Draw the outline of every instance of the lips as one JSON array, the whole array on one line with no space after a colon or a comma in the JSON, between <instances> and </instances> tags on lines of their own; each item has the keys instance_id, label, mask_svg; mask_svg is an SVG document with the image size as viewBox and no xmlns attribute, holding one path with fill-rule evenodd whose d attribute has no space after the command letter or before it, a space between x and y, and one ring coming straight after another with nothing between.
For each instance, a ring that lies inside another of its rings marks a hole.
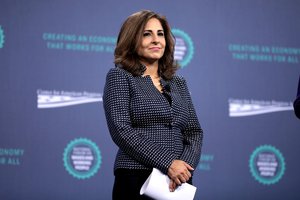
<instances>
[{"instance_id":1,"label":"lips","mask_svg":"<svg viewBox=\"0 0 300 200\"><path fill-rule=\"evenodd\" d=\"M152 47L148 49L150 49L150 50L154 51L158 51L162 48L158 47Z\"/></svg>"}]
</instances>

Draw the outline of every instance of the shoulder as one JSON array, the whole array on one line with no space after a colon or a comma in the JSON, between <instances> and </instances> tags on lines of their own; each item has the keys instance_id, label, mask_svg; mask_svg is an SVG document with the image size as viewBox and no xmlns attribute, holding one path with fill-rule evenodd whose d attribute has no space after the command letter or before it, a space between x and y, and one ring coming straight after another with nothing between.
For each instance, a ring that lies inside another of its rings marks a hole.
<instances>
[{"instance_id":1,"label":"shoulder","mask_svg":"<svg viewBox=\"0 0 300 200\"><path fill-rule=\"evenodd\" d=\"M123 69L119 67L116 67L109 69L108 74L107 72L106 79L107 81L111 81L116 82L114 81L120 82L127 81L133 78L132 74L124 69Z\"/></svg>"},{"instance_id":2,"label":"shoulder","mask_svg":"<svg viewBox=\"0 0 300 200\"><path fill-rule=\"evenodd\" d=\"M172 82L179 86L184 87L186 88L187 86L186 81L184 77L179 75L174 75L171 80Z\"/></svg>"},{"instance_id":3,"label":"shoulder","mask_svg":"<svg viewBox=\"0 0 300 200\"><path fill-rule=\"evenodd\" d=\"M106 92L110 92L111 93L122 90L125 91L126 91L130 88L132 80L132 75L128 72L125 70L118 67L114 67L116 68L112 68L107 72L105 85L104 87Z\"/></svg>"},{"instance_id":4,"label":"shoulder","mask_svg":"<svg viewBox=\"0 0 300 200\"><path fill-rule=\"evenodd\" d=\"M184 96L190 96L190 94L188 86L186 80L183 76L175 75L174 75L172 79L173 84L176 85L176 89L174 88L176 90L181 94Z\"/></svg>"},{"instance_id":5,"label":"shoulder","mask_svg":"<svg viewBox=\"0 0 300 200\"><path fill-rule=\"evenodd\" d=\"M124 69L121 68L117 66L118 67L114 67L110 69L109 70L107 74L107 76L132 76L131 73L130 73Z\"/></svg>"}]
</instances>

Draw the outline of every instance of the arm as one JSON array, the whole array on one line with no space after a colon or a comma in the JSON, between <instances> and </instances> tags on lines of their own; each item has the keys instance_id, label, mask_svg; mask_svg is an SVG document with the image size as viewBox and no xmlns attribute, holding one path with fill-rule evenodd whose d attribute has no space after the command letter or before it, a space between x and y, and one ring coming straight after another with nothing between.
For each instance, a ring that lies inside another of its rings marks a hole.
<instances>
[{"instance_id":1,"label":"arm","mask_svg":"<svg viewBox=\"0 0 300 200\"><path fill-rule=\"evenodd\" d=\"M198 164L200 159L201 150L203 137L203 132L198 121L196 114L190 95L189 91L187 87L186 81L182 78L180 81L179 89L183 99L185 99L188 107L189 115L188 123L182 134L184 138L184 149L182 154L178 160L173 161L172 165L170 166L168 175L170 176L171 180L169 186L170 191L174 191L176 187L182 183L188 181L192 174L188 171L193 171Z\"/></svg>"},{"instance_id":2,"label":"arm","mask_svg":"<svg viewBox=\"0 0 300 200\"><path fill-rule=\"evenodd\" d=\"M142 137L140 133L135 130L132 126L130 118L130 85L126 73L118 69L113 69L108 72L104 90L103 101L109 131L113 140L121 150L125 152L130 156L138 161L142 164L160 169L162 172L167 173L167 171L172 162L176 157L169 151L162 146L158 144L153 142L149 139Z\"/></svg>"},{"instance_id":3,"label":"arm","mask_svg":"<svg viewBox=\"0 0 300 200\"><path fill-rule=\"evenodd\" d=\"M185 80L182 77L182 87L183 91L181 93L186 100L188 104L189 115L190 115L187 126L183 133L184 139L184 150L180 158L180 159L184 161L190 165L194 168L196 168L199 162L201 154L201 150L203 137L203 132L200 125L195 111L189 91Z\"/></svg>"}]
</instances>

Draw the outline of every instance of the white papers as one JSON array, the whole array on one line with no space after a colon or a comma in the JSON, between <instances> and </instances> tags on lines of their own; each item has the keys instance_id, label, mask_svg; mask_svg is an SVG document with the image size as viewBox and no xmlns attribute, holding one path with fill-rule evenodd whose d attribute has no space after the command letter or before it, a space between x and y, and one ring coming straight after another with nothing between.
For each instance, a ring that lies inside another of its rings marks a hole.
<instances>
[{"instance_id":1,"label":"white papers","mask_svg":"<svg viewBox=\"0 0 300 200\"><path fill-rule=\"evenodd\" d=\"M163 174L162 172L155 168L154 168L152 172L141 188L140 192L141 196L143 194L155 199L160 200L193 200L196 191L196 187L187 183L183 183L180 187L179 185L174 192L170 192L169 190L169 186L170 180L168 176Z\"/></svg>"}]
</instances>

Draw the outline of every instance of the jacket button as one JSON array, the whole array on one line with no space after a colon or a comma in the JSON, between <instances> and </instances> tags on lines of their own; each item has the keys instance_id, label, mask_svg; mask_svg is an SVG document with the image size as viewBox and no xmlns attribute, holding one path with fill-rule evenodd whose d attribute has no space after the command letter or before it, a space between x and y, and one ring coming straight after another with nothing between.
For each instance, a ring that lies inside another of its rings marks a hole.
<instances>
[{"instance_id":1,"label":"jacket button","mask_svg":"<svg viewBox=\"0 0 300 200\"><path fill-rule=\"evenodd\" d=\"M166 125L165 123L165 127L171 129L171 123L167 123Z\"/></svg>"}]
</instances>

